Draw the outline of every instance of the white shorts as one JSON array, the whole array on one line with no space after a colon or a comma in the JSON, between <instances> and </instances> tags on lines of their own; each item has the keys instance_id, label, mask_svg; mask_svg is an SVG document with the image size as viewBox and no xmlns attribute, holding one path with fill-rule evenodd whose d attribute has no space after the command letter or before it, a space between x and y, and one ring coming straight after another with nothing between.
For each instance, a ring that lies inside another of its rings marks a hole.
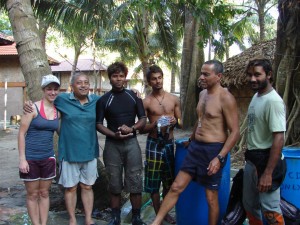
<instances>
[{"instance_id":1,"label":"white shorts","mask_svg":"<svg viewBox=\"0 0 300 225\"><path fill-rule=\"evenodd\" d=\"M98 176L97 165L97 159L95 158L96 159L86 162L81 163L73 162L75 163L64 161L64 160L60 162L59 173L60 177L59 178L59 184L60 184L66 188L68 188L76 186L79 182L84 184L87 185L93 185L95 182Z\"/></svg>"}]
</instances>

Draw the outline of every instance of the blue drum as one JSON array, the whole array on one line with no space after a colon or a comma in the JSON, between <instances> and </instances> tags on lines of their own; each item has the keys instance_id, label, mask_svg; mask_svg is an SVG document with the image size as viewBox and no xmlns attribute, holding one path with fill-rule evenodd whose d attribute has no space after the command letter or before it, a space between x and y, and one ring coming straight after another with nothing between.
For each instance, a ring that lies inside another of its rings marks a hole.
<instances>
[{"instance_id":1,"label":"blue drum","mask_svg":"<svg viewBox=\"0 0 300 225\"><path fill-rule=\"evenodd\" d=\"M300 209L300 147L284 147L282 151L283 154L286 160L287 168L287 170L285 178L281 186L281 196L286 200L294 205L298 208Z\"/></svg>"}]
</instances>

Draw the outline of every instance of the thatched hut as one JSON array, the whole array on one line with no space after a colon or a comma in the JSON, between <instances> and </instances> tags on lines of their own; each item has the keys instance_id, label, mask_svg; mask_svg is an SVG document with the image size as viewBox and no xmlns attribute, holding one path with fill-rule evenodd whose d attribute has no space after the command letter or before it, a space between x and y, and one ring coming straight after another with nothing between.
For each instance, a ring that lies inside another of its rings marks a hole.
<instances>
[{"instance_id":1,"label":"thatched hut","mask_svg":"<svg viewBox=\"0 0 300 225\"><path fill-rule=\"evenodd\" d=\"M276 45L276 41L274 38L273 40L265 41L255 45L247 49L243 52L239 54L228 59L224 64L224 74L222 80L222 85L228 88L235 97L237 101L239 111L240 121L241 122L243 121L247 112L248 106L252 97L254 93L250 88L247 81L246 76L244 72L249 60L250 59L261 56L268 58L272 61L274 60L274 56Z\"/></svg>"}]
</instances>

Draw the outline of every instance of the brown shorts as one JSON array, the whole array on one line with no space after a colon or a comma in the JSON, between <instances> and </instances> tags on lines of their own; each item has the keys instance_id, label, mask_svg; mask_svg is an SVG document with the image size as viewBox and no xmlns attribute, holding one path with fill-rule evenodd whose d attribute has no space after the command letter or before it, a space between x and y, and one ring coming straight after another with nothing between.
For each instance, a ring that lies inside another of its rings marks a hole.
<instances>
[{"instance_id":1,"label":"brown shorts","mask_svg":"<svg viewBox=\"0 0 300 225\"><path fill-rule=\"evenodd\" d=\"M124 186L125 192L134 193L141 193L143 190L142 184L143 180L143 170L141 150L138 142L136 137L123 140L118 140L106 139L103 157L107 173L108 173L110 181L109 182L110 191L115 194L120 194ZM123 171L125 172L124 177L123 176Z\"/></svg>"},{"instance_id":2,"label":"brown shorts","mask_svg":"<svg viewBox=\"0 0 300 225\"><path fill-rule=\"evenodd\" d=\"M25 181L45 180L52 179L56 176L56 161L55 157L50 157L50 158L42 160L29 160L27 161L29 165L29 173L23 173L19 172L20 176L21 179Z\"/></svg>"}]
</instances>

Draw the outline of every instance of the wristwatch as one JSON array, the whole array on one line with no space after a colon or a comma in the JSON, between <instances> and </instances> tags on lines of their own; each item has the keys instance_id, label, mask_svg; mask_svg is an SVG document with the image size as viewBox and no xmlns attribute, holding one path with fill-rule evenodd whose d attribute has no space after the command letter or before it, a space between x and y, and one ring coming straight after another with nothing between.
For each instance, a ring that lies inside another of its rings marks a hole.
<instances>
[{"instance_id":1,"label":"wristwatch","mask_svg":"<svg viewBox=\"0 0 300 225\"><path fill-rule=\"evenodd\" d=\"M135 132L136 130L134 126L134 125L130 128L132 128L132 132Z\"/></svg>"},{"instance_id":2,"label":"wristwatch","mask_svg":"<svg viewBox=\"0 0 300 225\"><path fill-rule=\"evenodd\" d=\"M225 161L225 158L223 157L219 154L218 153L217 157L219 160L222 165Z\"/></svg>"}]
</instances>

